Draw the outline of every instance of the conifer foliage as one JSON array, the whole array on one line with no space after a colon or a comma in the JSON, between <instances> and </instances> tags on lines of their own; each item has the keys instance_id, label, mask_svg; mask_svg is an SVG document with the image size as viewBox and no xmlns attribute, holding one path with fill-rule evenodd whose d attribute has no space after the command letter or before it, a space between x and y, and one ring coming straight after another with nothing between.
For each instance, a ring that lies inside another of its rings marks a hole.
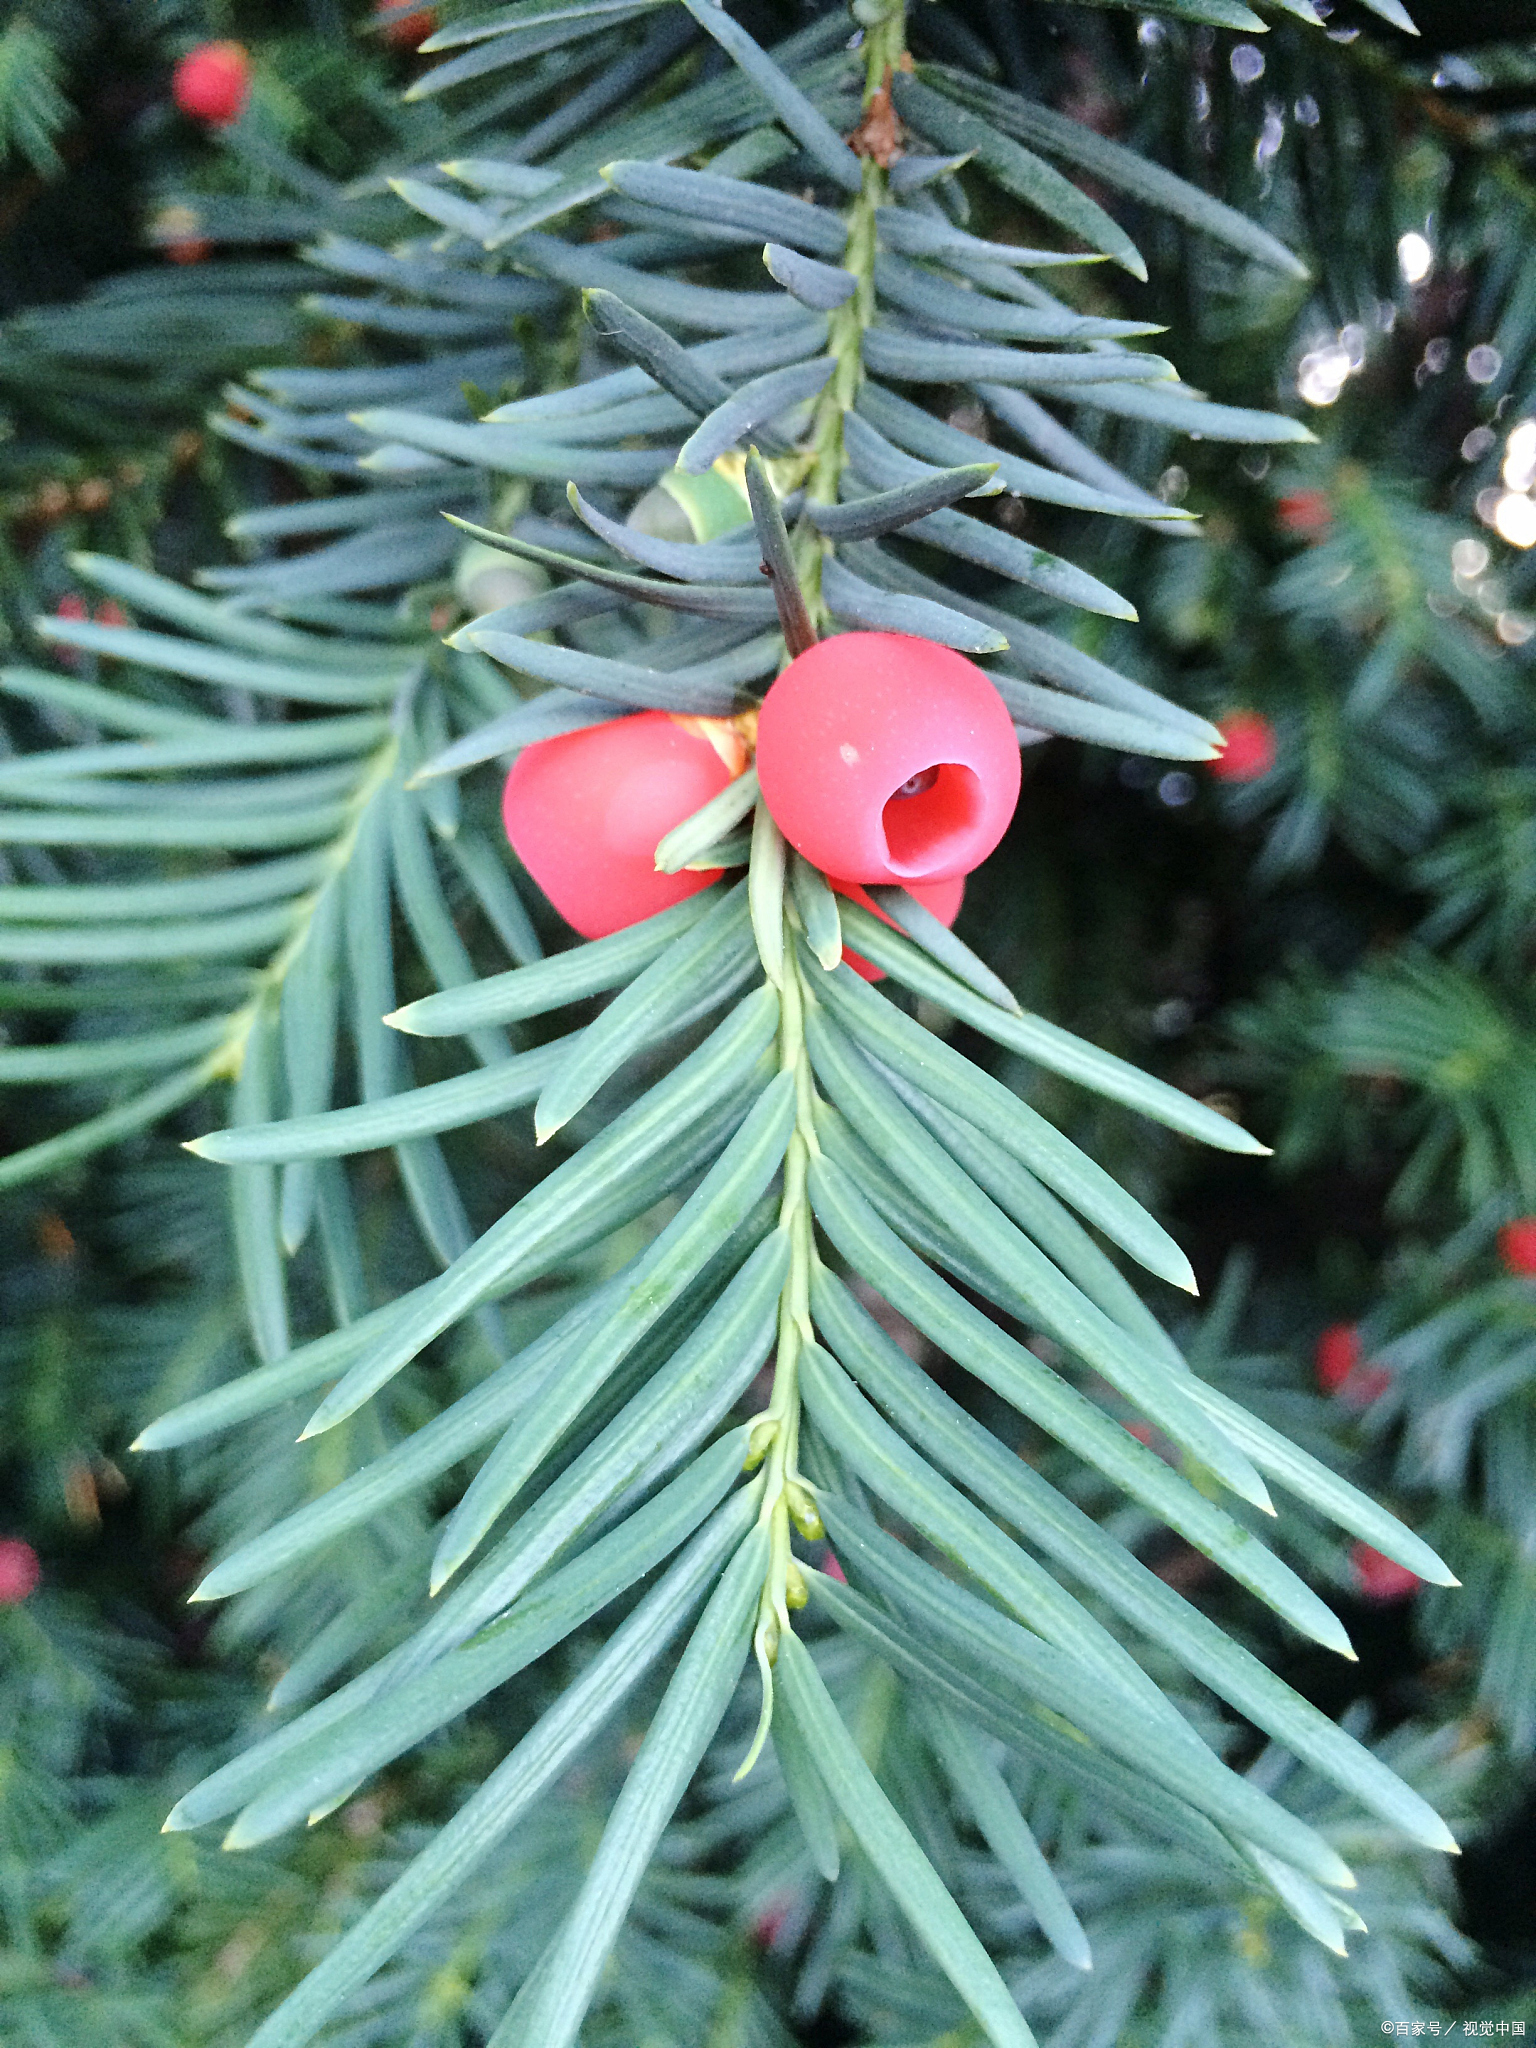
<instances>
[{"instance_id":1,"label":"conifer foliage","mask_svg":"<svg viewBox=\"0 0 1536 2048\"><path fill-rule=\"evenodd\" d=\"M498 1733L304 1976L250 2015L252 2048L410 2036L377 2016L411 1999L436 1927L464 1925L473 2037L497 2047L788 2038L708 1918L721 1868L761 1869L766 1946L807 1899L823 1917L797 1992L804 2018L832 1980L877 2039L1033 2040L1024 2014L1109 2042L1146 1975L1147 1897L1171 1887L1165 1952L1192 1964L1206 1898L1245 1900L1294 2008L1336 2025L1311 1949L1412 1920L1415 1991L1466 1959L1451 1926L1370 1870L1379 1850L1449 1852L1464 1785L1448 1740L1373 1746L1288 1686L1247 1638L1264 1625L1348 1660L1349 1634L1303 1573L1323 1527L1455 1604L1456 1577L1432 1544L1266 1413L1265 1387L1232 1367L1234 1298L1181 1322L1192 1266L1148 1207L993 1071L993 1050L1135 1120L1258 1167L1266 1149L1227 1113L1027 1008L919 893L920 859L859 870L810 859L833 799L778 800L809 756L763 706L797 657L830 673L893 634L1000 707L1007 800L971 867L1001 834L1024 761L1057 736L1158 764L1230 763L1233 731L1101 658L1136 622L1097 536L1177 550L1191 518L1099 452L1096 421L1261 452L1307 447L1305 426L1185 383L1177 333L1125 316L1105 275L1148 276L1127 219L1272 293L1302 291L1306 267L1268 227L1033 94L1009 6L720 7L714 0L522 0L441 10L371 175L344 188L257 138L266 194L205 213L248 225L273 184L320 280L307 305L345 344L253 370L214 424L267 484L226 526L243 557L182 580L104 550L70 559L91 601L37 622L38 658L0 672L26 744L0 763L11 1006L72 1006L85 1028L0 1049L0 1081L59 1089L78 1112L0 1163L0 1186L35 1181L195 1112L195 1202L225 1208L248 1345L188 1332L134 1449L193 1474L214 1559L192 1592L280 1661L269 1716L183 1791L164 1826L251 1852L331 1816L489 1703ZM506 847L504 767L568 736L650 731L658 714L714 753L719 787L648 846L674 895L574 924L601 935L570 945ZM1246 1596L1241 1636L1144 1564L1121 1528L1166 1528ZM1370 1354L1393 1372L1527 1319L1513 1270L1470 1322L1439 1314ZM1523 1153L1515 1082L1462 1169L1483 1201ZM1241 0L1148 0L1145 29L1263 30ZM1449 969L1396 966L1392 1002L1356 1005L1362 1022L1454 1002ZM1405 1492L1466 1482L1423 1422L1404 1434ZM1030 505L1078 515L1087 566L1016 531ZM1250 1955L1202 1984L1211 2025L1241 2025ZM1149 2040L1193 2024L1171 1965L1152 1999ZM1494 1669L1488 1698L1528 1746L1531 1699ZM1315 808L1270 840L1281 872L1323 833ZM1274 732L1230 800L1273 805ZM1228 1713L1274 1745L1238 1768ZM1456 1148L1431 1122L1421 1182ZM1263 10L1320 30L1308 0Z\"/></svg>"}]
</instances>

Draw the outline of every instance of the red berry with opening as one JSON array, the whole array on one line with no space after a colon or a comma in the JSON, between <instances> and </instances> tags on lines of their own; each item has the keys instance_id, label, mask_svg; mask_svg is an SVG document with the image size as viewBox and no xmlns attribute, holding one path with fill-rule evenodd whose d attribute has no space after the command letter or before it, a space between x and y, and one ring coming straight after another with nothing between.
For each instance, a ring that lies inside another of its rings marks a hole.
<instances>
[{"instance_id":1,"label":"red berry with opening","mask_svg":"<svg viewBox=\"0 0 1536 2048\"><path fill-rule=\"evenodd\" d=\"M502 801L506 834L522 863L556 909L584 938L598 938L652 916L706 887L721 871L658 873L653 862L658 841L731 782L731 771L712 745L663 712L647 711L537 743L522 750L507 777Z\"/></svg>"},{"instance_id":2,"label":"red berry with opening","mask_svg":"<svg viewBox=\"0 0 1536 2048\"><path fill-rule=\"evenodd\" d=\"M199 45L177 63L172 80L172 97L181 111L214 127L229 126L240 118L249 97L251 66L249 54L239 42L217 41Z\"/></svg>"},{"instance_id":3,"label":"red berry with opening","mask_svg":"<svg viewBox=\"0 0 1536 2048\"><path fill-rule=\"evenodd\" d=\"M1021 780L1018 743L1009 714L986 674L955 651L915 637L886 633L848 633L820 642L795 659L772 685L762 706L757 733L757 764L764 800L787 840L825 873L859 883L937 882L968 874L1001 840L1017 801Z\"/></svg>"},{"instance_id":4,"label":"red berry with opening","mask_svg":"<svg viewBox=\"0 0 1536 2048\"><path fill-rule=\"evenodd\" d=\"M1272 771L1278 756L1274 725L1264 714L1249 710L1236 710L1216 721L1226 743L1224 752L1208 764L1210 773L1218 780L1237 783L1254 782Z\"/></svg>"}]
</instances>

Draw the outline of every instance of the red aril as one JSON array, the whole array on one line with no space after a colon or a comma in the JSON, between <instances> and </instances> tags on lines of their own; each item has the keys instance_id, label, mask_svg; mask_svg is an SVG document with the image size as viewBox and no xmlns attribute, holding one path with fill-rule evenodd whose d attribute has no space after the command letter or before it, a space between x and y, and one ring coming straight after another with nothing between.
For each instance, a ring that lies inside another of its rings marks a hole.
<instances>
[{"instance_id":1,"label":"red aril","mask_svg":"<svg viewBox=\"0 0 1536 2048\"><path fill-rule=\"evenodd\" d=\"M249 98L251 67L250 55L240 43L226 40L210 42L197 46L177 63L172 77L172 98L182 112L215 128L230 125L239 119Z\"/></svg>"},{"instance_id":2,"label":"red aril","mask_svg":"<svg viewBox=\"0 0 1536 2048\"><path fill-rule=\"evenodd\" d=\"M1332 506L1326 492L1312 487L1281 495L1276 504L1276 521L1284 532L1314 541L1326 533L1333 520Z\"/></svg>"},{"instance_id":3,"label":"red aril","mask_svg":"<svg viewBox=\"0 0 1536 2048\"><path fill-rule=\"evenodd\" d=\"M28 1599L41 1580L41 1566L35 1550L23 1538L0 1539L0 1605L17 1605Z\"/></svg>"},{"instance_id":4,"label":"red aril","mask_svg":"<svg viewBox=\"0 0 1536 2048\"><path fill-rule=\"evenodd\" d=\"M1502 1227L1497 1234L1498 1249L1502 1263L1510 1274L1520 1277L1536 1276L1536 1216L1526 1216L1514 1220Z\"/></svg>"},{"instance_id":5,"label":"red aril","mask_svg":"<svg viewBox=\"0 0 1536 2048\"><path fill-rule=\"evenodd\" d=\"M1388 1368L1377 1364L1361 1363L1339 1390L1339 1398L1350 1408L1363 1411L1384 1395L1392 1384L1392 1374Z\"/></svg>"},{"instance_id":6,"label":"red aril","mask_svg":"<svg viewBox=\"0 0 1536 2048\"><path fill-rule=\"evenodd\" d=\"M396 47L414 50L434 32L437 22L435 8L423 7L402 11L398 0L375 0L374 13L380 18L379 31L383 40Z\"/></svg>"},{"instance_id":7,"label":"red aril","mask_svg":"<svg viewBox=\"0 0 1536 2048\"><path fill-rule=\"evenodd\" d=\"M1318 1337L1314 1354L1315 1377L1318 1387L1326 1393L1337 1393L1355 1369L1360 1360L1362 1347L1358 1328L1355 1324L1337 1323L1326 1327Z\"/></svg>"},{"instance_id":8,"label":"red aril","mask_svg":"<svg viewBox=\"0 0 1536 2048\"><path fill-rule=\"evenodd\" d=\"M1226 743L1225 752L1207 765L1211 774L1220 781L1243 783L1259 780L1273 769L1277 756L1277 743L1273 724L1264 714L1249 710L1236 710L1216 721Z\"/></svg>"},{"instance_id":9,"label":"red aril","mask_svg":"<svg viewBox=\"0 0 1536 2048\"><path fill-rule=\"evenodd\" d=\"M757 766L764 800L787 840L824 873L860 883L936 882L963 876L980 864L1002 838L1017 801L1021 779L1018 746L1010 716L986 674L955 651L909 635L854 632L824 640L797 657L773 684L762 706L757 729Z\"/></svg>"},{"instance_id":10,"label":"red aril","mask_svg":"<svg viewBox=\"0 0 1536 2048\"><path fill-rule=\"evenodd\" d=\"M962 876L935 883L908 885L908 892L947 927L952 927L962 905L965 884ZM834 892L847 898L896 930L896 921L873 900L861 885L828 877ZM866 981L876 982L884 978L885 971L876 967L854 951L845 947L842 961Z\"/></svg>"},{"instance_id":11,"label":"red aril","mask_svg":"<svg viewBox=\"0 0 1536 2048\"><path fill-rule=\"evenodd\" d=\"M1351 1574L1356 1588L1362 1597L1375 1604L1392 1604L1407 1598L1420 1588L1421 1580L1405 1567L1358 1540L1351 1546L1349 1557Z\"/></svg>"},{"instance_id":12,"label":"red aril","mask_svg":"<svg viewBox=\"0 0 1536 2048\"><path fill-rule=\"evenodd\" d=\"M536 743L521 751L506 780L502 814L509 842L553 906L584 938L600 937L649 917L708 886L722 871L658 873L654 864L655 848L666 833L724 788L733 777L713 746L663 712L647 711Z\"/></svg>"}]
</instances>

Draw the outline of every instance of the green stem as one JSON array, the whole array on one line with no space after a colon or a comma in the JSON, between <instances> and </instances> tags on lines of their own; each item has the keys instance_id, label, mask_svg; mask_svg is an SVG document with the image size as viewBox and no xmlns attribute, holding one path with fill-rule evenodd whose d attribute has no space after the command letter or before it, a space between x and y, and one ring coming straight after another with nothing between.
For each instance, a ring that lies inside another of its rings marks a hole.
<instances>
[{"instance_id":1,"label":"green stem","mask_svg":"<svg viewBox=\"0 0 1536 2048\"><path fill-rule=\"evenodd\" d=\"M863 377L862 340L876 313L874 265L877 248L876 215L888 199L888 174L873 157L863 159L863 186L849 212L843 267L856 279L854 293L829 316L829 351L837 365L818 402L810 433L811 464L806 479L807 496L820 503L836 504L844 465L843 418L855 403ZM903 0L895 0L885 18L865 32L866 75L862 102L866 114L884 87L887 74L900 68L906 45L906 14ZM821 629L827 622L820 596L821 538L807 520L802 520L793 537L797 570L814 623Z\"/></svg>"},{"instance_id":2,"label":"green stem","mask_svg":"<svg viewBox=\"0 0 1536 2048\"><path fill-rule=\"evenodd\" d=\"M772 1723L773 1669L781 1636L791 1628L790 1611L805 1603L805 1583L791 1551L792 1528L811 1538L823 1534L813 1488L801 1475L798 1464L801 1409L797 1368L802 1346L813 1339L809 1295L814 1243L806 1179L811 1158L820 1151L813 1122L816 1097L804 1035L805 991L794 943L794 912L783 892L781 876L779 914L783 933L780 993L779 1063L796 1077L796 1123L786 1150L779 1225L790 1241L790 1268L780 1295L773 1383L769 1405L750 1436L749 1465L767 1456L759 1521L770 1533L770 1554L754 1626L753 1647L763 1683L763 1706L756 1735L737 1775L745 1776L759 1755Z\"/></svg>"},{"instance_id":3,"label":"green stem","mask_svg":"<svg viewBox=\"0 0 1536 2048\"><path fill-rule=\"evenodd\" d=\"M817 1100L804 1034L805 991L795 945L796 914L784 888L783 842L760 804L754 831L750 891L753 921L764 969L780 991L779 1063L796 1077L797 1121L786 1151L779 1225L790 1241L790 1267L780 1298L774 1375L769 1405L750 1434L749 1466L766 1459L760 1520L770 1535L770 1554L753 1633L753 1649L762 1679L763 1706L756 1734L737 1776L745 1776L759 1756L773 1720L773 1665L793 1609L805 1604L805 1583L791 1551L791 1530L813 1539L823 1534L813 1488L798 1470L801 1405L798 1369L801 1350L814 1336L808 1301L815 1240L806 1183L810 1160L820 1152L813 1119ZM843 419L856 400L863 375L861 341L876 312L874 273L877 215L888 196L886 171L866 155L861 190L850 209L843 265L855 278L855 291L830 317L828 347L837 364L813 415L805 480L809 498L836 504L844 466ZM866 76L863 104L867 113L905 54L905 0L894 0L884 18L866 30ZM822 540L808 520L802 520L791 538L795 567L814 625L823 628L828 618L820 596Z\"/></svg>"}]
</instances>

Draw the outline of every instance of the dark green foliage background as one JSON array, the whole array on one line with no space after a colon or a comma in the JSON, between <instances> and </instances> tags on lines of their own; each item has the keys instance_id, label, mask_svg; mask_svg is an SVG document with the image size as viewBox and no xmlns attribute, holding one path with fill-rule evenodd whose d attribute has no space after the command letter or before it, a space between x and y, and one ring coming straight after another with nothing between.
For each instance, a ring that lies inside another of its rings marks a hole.
<instances>
[{"instance_id":1,"label":"dark green foliage background","mask_svg":"<svg viewBox=\"0 0 1536 2048\"><path fill-rule=\"evenodd\" d=\"M1022 531L1125 589L1144 623L1104 627L1096 651L1195 710L1262 709L1280 735L1277 772L1250 789L1060 741L1030 752L1015 826L970 890L959 929L1034 1009L1233 1112L1277 1148L1269 1165L1207 1153L1043 1076L996 1066L1150 1205L1191 1252L1206 1300L1200 1366L1302 1439L1346 1442L1364 1481L1404 1510L1463 1574L1466 1590L1373 1609L1354 1596L1339 1544L1318 1534L1294 1558L1344 1615L1362 1655L1359 1675L1262 1635L1172 1543L1164 1566L1331 1713L1364 1700L1469 1843L1458 1887L1413 1858L1382 1858L1399 1903L1339 1981L1345 2041L1394 2018L1369 1959L1387 1949L1415 1987L1414 2013L1536 2020L1536 1626L1530 1526L1490 1477L1521 1455L1536 1487L1536 1414L1527 1385L1493 1403L1466 1464L1440 1472L1429 1451L1446 1391L1531 1349L1536 1296L1497 1267L1496 1227L1536 1208L1532 915L1536 915L1536 669L1450 569L1500 452L1465 458L1466 436L1507 399L1505 426L1536 398L1536 197L1526 111L1536 103L1536 9L1487 3L1478 48L1459 43L1462 9L1419 4L1423 49L1341 3L1331 40L1277 23L1256 84L1234 78L1231 33L1172 29L1138 40L1134 15L977 4L914 10L931 55L989 39L1017 83L1105 127L1262 220L1311 263L1311 287L1273 282L1126 208L1154 276L1125 309L1171 325L1183 374L1225 402L1292 409L1298 354L1349 321L1368 328L1369 354L1308 450L1259 456L1111 422L1105 452L1203 514L1204 542L1028 507ZM201 1837L158 1835L163 1812L256 1718L266 1686L313 1629L304 1615L185 1607L250 1447L132 1459L135 1429L244 1345L223 1213L178 1126L0 1201L0 1535L24 1534L43 1556L44 1588L0 1624L0 2040L235 2048L360 1901L372 1897L540 1708L539 1686L515 1684L300 1842L234 1858ZM388 155L407 59L378 49L337 6L76 5L28 15L58 50L56 151L12 149L0 186L0 598L15 649L46 660L28 625L72 587L66 553L83 545L181 574L230 554L221 519L272 494L271 465L203 429L225 379L306 345L294 298L309 286L256 163L219 150L168 107L173 55L209 32L250 41L267 132L332 178ZM597 2043L961 2043L943 1996L815 1933L763 1843L771 1809L715 1784L679 1822L623 1955L629 2005L606 2006L583 2037ZM601 1757L570 1777L455 1912L417 1938L330 2039L391 2047L482 2043L554 1920L621 1774ZM1199 1875L1147 1868L1118 1894L1069 1814L1044 1821L1103 1960L1080 2006L1032 1950L1044 2039L1171 2042L1167 1997L1179 1956L1202 1953L1216 2008L1202 2040L1248 2040L1223 1973L1289 1967L1291 1932L1201 1919ZM1311 1346L1327 1322L1360 1321L1395 1390L1360 1420L1314 1393ZM232 232L206 263L175 271L145 242L145 224L190 193ZM539 1173L530 1144L497 1131L454 1141L488 1214ZM4 1150L37 1141L61 1116L44 1090L7 1090L0 1102ZM1488 537L1508 612L1536 611L1536 564ZM1412 294L1396 270L1396 238L1432 217L1436 272ZM386 1247L403 1235L392 1182L366 1184L365 1233ZM1299 537L1280 510L1297 493L1324 494L1327 532ZM1492 341L1504 365L1491 386L1466 379L1466 351ZM1254 146L1271 103L1287 123L1279 154L1258 166ZM1402 661L1386 687L1359 677L1391 634ZM1479 1289L1472 1338L1432 1320ZM107 316L152 282L126 339Z\"/></svg>"}]
</instances>

